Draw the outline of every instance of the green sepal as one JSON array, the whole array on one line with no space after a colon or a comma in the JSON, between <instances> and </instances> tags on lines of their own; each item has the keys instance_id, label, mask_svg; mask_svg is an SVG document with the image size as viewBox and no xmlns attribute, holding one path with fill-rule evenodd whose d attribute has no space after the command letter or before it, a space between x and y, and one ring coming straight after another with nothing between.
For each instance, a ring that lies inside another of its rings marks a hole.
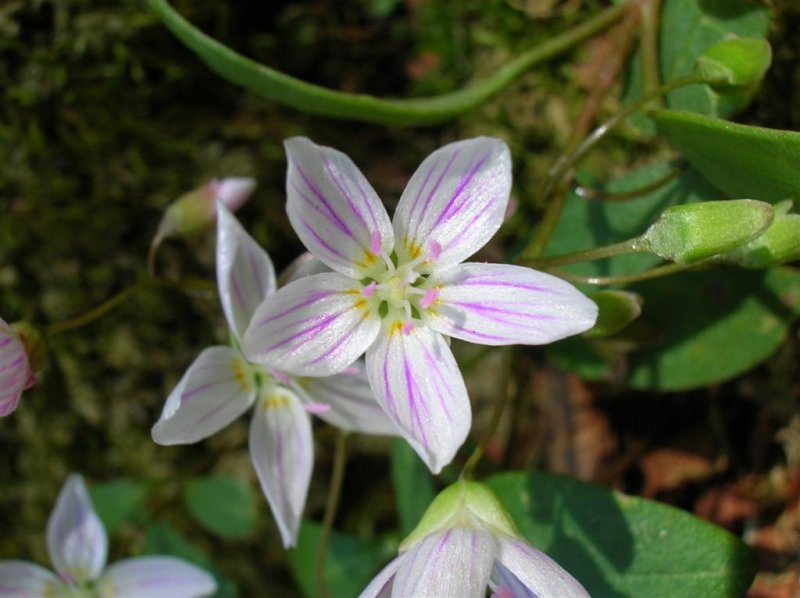
<instances>
[{"instance_id":1,"label":"green sepal","mask_svg":"<svg viewBox=\"0 0 800 598\"><path fill-rule=\"evenodd\" d=\"M762 234L745 244L731 251L719 256L719 261L730 264L753 269L763 269L800 259L800 214L788 213L792 206L792 200L787 200L775 205L775 217L769 228Z\"/></svg>"},{"instance_id":2,"label":"green sepal","mask_svg":"<svg viewBox=\"0 0 800 598\"><path fill-rule=\"evenodd\" d=\"M613 290L605 290L589 294L590 299L598 305L599 311L597 322L593 328L586 332L583 336L592 338L605 337L616 334L641 314L642 299L640 295L629 291Z\"/></svg>"},{"instance_id":3,"label":"green sepal","mask_svg":"<svg viewBox=\"0 0 800 598\"><path fill-rule=\"evenodd\" d=\"M769 44L765 39L753 38L734 37L723 40L714 45L698 58L696 65L696 70L706 83L716 91L722 93L739 91L757 86L770 66L772 58L772 52Z\"/></svg>"}]
</instances>

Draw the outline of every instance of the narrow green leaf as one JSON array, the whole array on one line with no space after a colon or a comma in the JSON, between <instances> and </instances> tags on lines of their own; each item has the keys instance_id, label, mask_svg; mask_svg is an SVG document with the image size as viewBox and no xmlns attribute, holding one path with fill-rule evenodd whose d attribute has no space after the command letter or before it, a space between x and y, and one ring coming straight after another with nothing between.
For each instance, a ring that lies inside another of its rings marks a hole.
<instances>
[{"instance_id":1,"label":"narrow green leaf","mask_svg":"<svg viewBox=\"0 0 800 598\"><path fill-rule=\"evenodd\" d=\"M354 598L362 592L372 578L386 561L395 556L397 547L395 543L380 539L364 540L346 534L334 532L331 536L325 562L324 578L329 595L338 598ZM318 596L314 574L317 550L321 534L321 525L309 522L303 522L299 531L297 547L288 553L288 558L291 572L303 595L309 598L314 598Z\"/></svg>"},{"instance_id":2,"label":"narrow green leaf","mask_svg":"<svg viewBox=\"0 0 800 598\"><path fill-rule=\"evenodd\" d=\"M658 128L684 155L689 162L712 183L731 197L743 197L774 202L800 194L800 133L743 125L687 112L666 110L654 113L654 119Z\"/></svg>"},{"instance_id":3,"label":"narrow green leaf","mask_svg":"<svg viewBox=\"0 0 800 598\"><path fill-rule=\"evenodd\" d=\"M407 443L401 439L396 439L394 443L392 453L392 477L401 527L404 536L408 535L416 527L425 511L435 496L435 491L431 474L427 468Z\"/></svg>"},{"instance_id":4,"label":"narrow green leaf","mask_svg":"<svg viewBox=\"0 0 800 598\"><path fill-rule=\"evenodd\" d=\"M260 96L292 107L305 112L339 118L393 125L417 125L432 124L450 119L479 106L511 84L533 67L562 53L606 28L618 20L627 9L624 5L613 6L578 26L525 52L499 69L490 77L462 90L433 97L416 99L383 99L364 94L349 94L305 82L258 63L237 53L203 33L175 11L166 0L147 0L150 6L169 29L214 71L225 79L243 87Z\"/></svg>"},{"instance_id":5,"label":"narrow green leaf","mask_svg":"<svg viewBox=\"0 0 800 598\"><path fill-rule=\"evenodd\" d=\"M193 517L208 530L224 538L241 538L252 532L256 523L256 504L255 497L249 485L239 479L223 477L211 477L192 481L187 484L184 491L184 500L187 508Z\"/></svg>"},{"instance_id":6,"label":"narrow green leaf","mask_svg":"<svg viewBox=\"0 0 800 598\"><path fill-rule=\"evenodd\" d=\"M570 479L544 473L504 472L487 481L517 524L522 535L534 546L546 552L583 584L592 596L634 597L647 596L738 597L745 593L755 574L755 564L748 548L731 534L680 510L648 500L624 495Z\"/></svg>"},{"instance_id":7,"label":"narrow green leaf","mask_svg":"<svg viewBox=\"0 0 800 598\"><path fill-rule=\"evenodd\" d=\"M134 480L121 479L109 482L92 484L89 492L95 509L104 525L106 531L110 534L124 522L134 517L143 507L143 503L148 491L146 484Z\"/></svg>"}]
</instances>

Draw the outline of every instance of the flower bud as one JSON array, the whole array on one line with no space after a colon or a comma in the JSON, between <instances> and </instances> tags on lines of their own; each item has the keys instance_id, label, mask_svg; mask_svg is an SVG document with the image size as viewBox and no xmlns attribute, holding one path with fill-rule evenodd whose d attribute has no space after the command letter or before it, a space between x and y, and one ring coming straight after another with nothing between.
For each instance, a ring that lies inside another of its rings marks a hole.
<instances>
[{"instance_id":1,"label":"flower bud","mask_svg":"<svg viewBox=\"0 0 800 598\"><path fill-rule=\"evenodd\" d=\"M800 259L800 214L789 214L792 204L791 199L775 205L775 217L769 228L762 234L743 245L718 257L720 262L740 266L746 268L761 269Z\"/></svg>"},{"instance_id":2,"label":"flower bud","mask_svg":"<svg viewBox=\"0 0 800 598\"><path fill-rule=\"evenodd\" d=\"M746 199L684 204L668 208L635 244L636 249L650 252L662 258L680 263L690 263L732 250L758 236L771 224L774 216L773 207L768 203Z\"/></svg>"},{"instance_id":3,"label":"flower bud","mask_svg":"<svg viewBox=\"0 0 800 598\"><path fill-rule=\"evenodd\" d=\"M617 290L605 290L588 295L598 305L599 311L598 318L595 326L584 334L585 337L605 337L613 335L621 330L641 314L642 297L635 293Z\"/></svg>"},{"instance_id":4,"label":"flower bud","mask_svg":"<svg viewBox=\"0 0 800 598\"><path fill-rule=\"evenodd\" d=\"M771 63L772 55L771 48L767 40L756 38L743 38L737 37L723 40L713 46L708 50L697 60L696 67L697 72L710 87L721 93L741 90L754 87L760 82Z\"/></svg>"},{"instance_id":5,"label":"flower bud","mask_svg":"<svg viewBox=\"0 0 800 598\"><path fill-rule=\"evenodd\" d=\"M450 486L437 495L424 514L419 524L400 545L400 552L408 550L423 538L437 531L454 527L473 527L477 524L495 533L501 533L511 537L519 537L514 523L490 488L480 483L461 480Z\"/></svg>"},{"instance_id":6,"label":"flower bud","mask_svg":"<svg viewBox=\"0 0 800 598\"><path fill-rule=\"evenodd\" d=\"M0 417L8 415L16 409L23 391L35 384L36 378L28 357L25 346L17 333L0 317Z\"/></svg>"}]
</instances>

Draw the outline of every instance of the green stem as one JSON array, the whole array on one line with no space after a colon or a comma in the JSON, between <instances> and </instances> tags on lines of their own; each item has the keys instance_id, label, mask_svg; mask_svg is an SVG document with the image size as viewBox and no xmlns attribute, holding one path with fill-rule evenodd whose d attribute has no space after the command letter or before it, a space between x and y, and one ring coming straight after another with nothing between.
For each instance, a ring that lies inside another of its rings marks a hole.
<instances>
[{"instance_id":1,"label":"green stem","mask_svg":"<svg viewBox=\"0 0 800 598\"><path fill-rule=\"evenodd\" d=\"M319 543L317 549L315 561L315 579L319 598L330 598L325 581L324 575L327 550L341 494L346 465L346 431L339 430L336 439L332 477L328 494Z\"/></svg>"},{"instance_id":2,"label":"green stem","mask_svg":"<svg viewBox=\"0 0 800 598\"><path fill-rule=\"evenodd\" d=\"M602 259L619 255L642 251L635 246L640 237L618 243L585 250L578 251L556 256L536 258L523 263L535 268L542 269L565 265Z\"/></svg>"},{"instance_id":3,"label":"green stem","mask_svg":"<svg viewBox=\"0 0 800 598\"><path fill-rule=\"evenodd\" d=\"M642 18L641 23L640 52L642 60L643 88L645 96L655 92L661 87L660 80L660 72L658 48L658 37L660 8L661 0L644 0L640 5ZM652 100L656 106L661 107L664 95L659 95Z\"/></svg>"},{"instance_id":4,"label":"green stem","mask_svg":"<svg viewBox=\"0 0 800 598\"><path fill-rule=\"evenodd\" d=\"M160 288L170 288L181 291L198 290L213 291L215 287L212 283L198 280L171 281L160 279L153 279L134 284L124 289L99 305L80 315L64 321L47 325L44 329L45 336L53 336L82 327L100 318L121 304L138 291Z\"/></svg>"},{"instance_id":5,"label":"green stem","mask_svg":"<svg viewBox=\"0 0 800 598\"><path fill-rule=\"evenodd\" d=\"M704 260L688 264L683 264L673 263L662 265L640 273L616 276L596 277L585 277L562 271L551 271L551 273L572 283L592 285L618 285L629 284L663 277L684 271L691 270L708 264L712 260Z\"/></svg>"},{"instance_id":6,"label":"green stem","mask_svg":"<svg viewBox=\"0 0 800 598\"><path fill-rule=\"evenodd\" d=\"M166 0L147 0L150 6L169 29L214 71L224 78L260 96L305 112L339 118L394 125L420 125L433 124L450 119L479 106L514 82L531 68L563 53L614 24L629 8L627 3L615 4L570 30L524 52L515 59L498 69L489 77L461 90L427 98L403 99L385 99L365 94L352 94L334 90L300 80L247 58L213 39L195 27L174 10Z\"/></svg>"}]
</instances>

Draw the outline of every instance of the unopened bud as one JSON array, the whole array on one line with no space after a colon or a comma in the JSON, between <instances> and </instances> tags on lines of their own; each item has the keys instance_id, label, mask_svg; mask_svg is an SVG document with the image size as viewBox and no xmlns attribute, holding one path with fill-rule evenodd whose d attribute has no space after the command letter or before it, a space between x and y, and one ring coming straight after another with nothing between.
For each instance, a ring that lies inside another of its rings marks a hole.
<instances>
[{"instance_id":1,"label":"unopened bud","mask_svg":"<svg viewBox=\"0 0 800 598\"><path fill-rule=\"evenodd\" d=\"M771 63L772 56L771 47L765 39L736 37L723 40L713 46L708 50L697 60L696 67L697 72L709 86L719 92L737 91L754 87L760 82Z\"/></svg>"},{"instance_id":2,"label":"unopened bud","mask_svg":"<svg viewBox=\"0 0 800 598\"><path fill-rule=\"evenodd\" d=\"M729 251L755 238L767 229L774 217L773 207L768 203L746 199L684 204L668 208L650 228L634 243L637 249L650 252L662 258L680 263L690 263Z\"/></svg>"},{"instance_id":3,"label":"unopened bud","mask_svg":"<svg viewBox=\"0 0 800 598\"><path fill-rule=\"evenodd\" d=\"M617 290L605 290L588 295L597 304L599 309L598 318L594 327L585 333L584 336L593 338L610 336L617 333L641 315L642 297L635 293Z\"/></svg>"},{"instance_id":4,"label":"unopened bud","mask_svg":"<svg viewBox=\"0 0 800 598\"><path fill-rule=\"evenodd\" d=\"M719 256L718 261L747 268L758 269L766 268L792 261L800 260L800 214L789 214L792 204L791 199L775 205L775 217L772 223L766 231L751 241L731 251Z\"/></svg>"},{"instance_id":5,"label":"unopened bud","mask_svg":"<svg viewBox=\"0 0 800 598\"><path fill-rule=\"evenodd\" d=\"M10 414L17 408L22 392L36 383L36 378L28 357L25 346L16 331L0 317L0 417Z\"/></svg>"}]
</instances>

